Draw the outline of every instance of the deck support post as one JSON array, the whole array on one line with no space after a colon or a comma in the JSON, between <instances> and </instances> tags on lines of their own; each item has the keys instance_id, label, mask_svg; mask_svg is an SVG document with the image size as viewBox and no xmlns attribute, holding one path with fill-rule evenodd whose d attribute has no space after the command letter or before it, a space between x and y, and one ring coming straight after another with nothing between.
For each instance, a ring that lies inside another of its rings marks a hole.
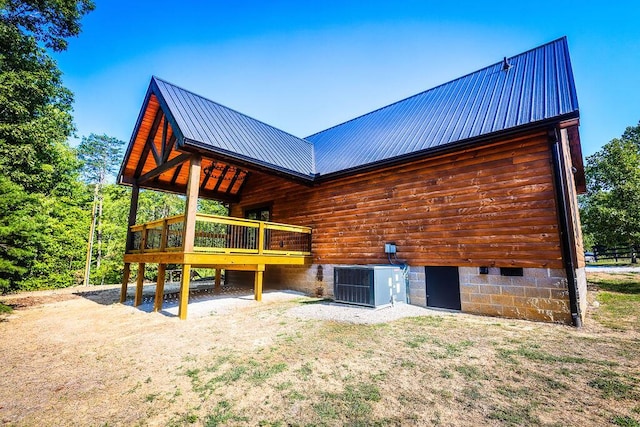
<instances>
[{"instance_id":1,"label":"deck support post","mask_svg":"<svg viewBox=\"0 0 640 427\"><path fill-rule=\"evenodd\" d=\"M130 263L125 263L124 266L123 276L121 288L120 299L120 303L124 303L126 301L128 284L130 277Z\"/></svg>"},{"instance_id":2,"label":"deck support post","mask_svg":"<svg viewBox=\"0 0 640 427\"><path fill-rule=\"evenodd\" d=\"M132 191L126 236L125 249L126 254L131 248L133 243L132 234L130 230L131 226L135 225L137 216L139 189L138 185L133 185ZM120 303L126 302L128 282L130 277L130 263L125 263L124 266L123 277L120 298Z\"/></svg>"},{"instance_id":3,"label":"deck support post","mask_svg":"<svg viewBox=\"0 0 640 427\"><path fill-rule=\"evenodd\" d=\"M186 193L183 242L183 253L193 252L195 240L196 217L200 182L201 168L201 156L194 155L190 158L189 175ZM187 316L187 308L189 296L189 287L191 271L191 264L184 264L182 268L182 276L180 292L179 311L179 318L183 321Z\"/></svg>"},{"instance_id":4,"label":"deck support post","mask_svg":"<svg viewBox=\"0 0 640 427\"><path fill-rule=\"evenodd\" d=\"M138 272L136 285L136 289L134 301L134 307L138 306L142 303L143 289L144 281L145 263L138 263Z\"/></svg>"},{"instance_id":5,"label":"deck support post","mask_svg":"<svg viewBox=\"0 0 640 427\"><path fill-rule=\"evenodd\" d=\"M136 184L132 188L130 207L128 221L126 245L125 252L131 250L133 242L132 237L133 236L130 230L130 227L136 224L137 216L138 203L139 193L139 188Z\"/></svg>"},{"instance_id":6,"label":"deck support post","mask_svg":"<svg viewBox=\"0 0 640 427\"><path fill-rule=\"evenodd\" d=\"M215 275L215 289L219 289L221 285L221 269L217 267L216 266Z\"/></svg>"},{"instance_id":7,"label":"deck support post","mask_svg":"<svg viewBox=\"0 0 640 427\"><path fill-rule=\"evenodd\" d=\"M254 281L254 299L259 302L262 301L262 296L263 278L265 266L260 264L255 272Z\"/></svg>"},{"instance_id":8,"label":"deck support post","mask_svg":"<svg viewBox=\"0 0 640 427\"><path fill-rule=\"evenodd\" d=\"M160 311L162 310L164 294L164 290L166 271L166 264L158 264L158 271L154 304L154 312Z\"/></svg>"},{"instance_id":9,"label":"deck support post","mask_svg":"<svg viewBox=\"0 0 640 427\"><path fill-rule=\"evenodd\" d=\"M185 264L182 268L182 273L180 290L179 299L179 310L178 314L180 319L185 320L187 316L187 311L189 296L189 287L191 271L191 265Z\"/></svg>"}]
</instances>

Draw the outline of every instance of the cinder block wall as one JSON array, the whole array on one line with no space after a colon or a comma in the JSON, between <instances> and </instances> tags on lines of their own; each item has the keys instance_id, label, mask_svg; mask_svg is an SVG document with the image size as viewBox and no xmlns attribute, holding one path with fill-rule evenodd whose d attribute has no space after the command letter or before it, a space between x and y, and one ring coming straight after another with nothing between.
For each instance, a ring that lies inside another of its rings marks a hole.
<instances>
[{"instance_id":1,"label":"cinder block wall","mask_svg":"<svg viewBox=\"0 0 640 427\"><path fill-rule=\"evenodd\" d=\"M327 264L315 265L296 266L282 265L270 265L266 267L263 280L263 288L267 290L270 289L287 289L299 291L309 295L314 295L333 296L333 265ZM226 272L228 283L246 286L252 286L254 279L254 272L231 271Z\"/></svg>"},{"instance_id":2,"label":"cinder block wall","mask_svg":"<svg viewBox=\"0 0 640 427\"><path fill-rule=\"evenodd\" d=\"M479 274L479 267L459 267L460 290L461 296L461 311L476 314L571 324L570 308L565 270L560 269L532 268L523 268L523 277L500 276L500 268L489 268L489 274ZM409 303L427 307L425 267L421 266L411 266L409 276ZM586 285L584 291L586 296Z\"/></svg>"},{"instance_id":3,"label":"cinder block wall","mask_svg":"<svg viewBox=\"0 0 640 427\"><path fill-rule=\"evenodd\" d=\"M266 268L264 279L266 286L286 288L302 292L309 295L328 296L333 296L333 265L323 264L312 264L314 265L296 266L282 265L284 266L271 265Z\"/></svg>"},{"instance_id":4,"label":"cinder block wall","mask_svg":"<svg viewBox=\"0 0 640 427\"><path fill-rule=\"evenodd\" d=\"M532 268L524 268L522 277L500 276L500 268L489 268L489 274L479 274L479 267L459 267L460 278L461 306L463 312L474 313L495 316L571 324L571 319L566 274L563 269Z\"/></svg>"},{"instance_id":5,"label":"cinder block wall","mask_svg":"<svg viewBox=\"0 0 640 427\"><path fill-rule=\"evenodd\" d=\"M411 304L426 307L426 285L425 266L409 266L409 283L408 302Z\"/></svg>"}]
</instances>

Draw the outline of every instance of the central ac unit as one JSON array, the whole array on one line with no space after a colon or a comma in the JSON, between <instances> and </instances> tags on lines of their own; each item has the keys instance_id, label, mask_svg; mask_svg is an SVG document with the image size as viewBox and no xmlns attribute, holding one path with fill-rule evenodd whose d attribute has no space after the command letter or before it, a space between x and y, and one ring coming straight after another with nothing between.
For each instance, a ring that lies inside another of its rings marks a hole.
<instances>
[{"instance_id":1,"label":"central ac unit","mask_svg":"<svg viewBox=\"0 0 640 427\"><path fill-rule=\"evenodd\" d=\"M377 307L398 302L406 302L406 286L403 271L400 267L389 265L357 265L353 266L334 266L334 297L336 301L373 307Z\"/></svg>"}]
</instances>

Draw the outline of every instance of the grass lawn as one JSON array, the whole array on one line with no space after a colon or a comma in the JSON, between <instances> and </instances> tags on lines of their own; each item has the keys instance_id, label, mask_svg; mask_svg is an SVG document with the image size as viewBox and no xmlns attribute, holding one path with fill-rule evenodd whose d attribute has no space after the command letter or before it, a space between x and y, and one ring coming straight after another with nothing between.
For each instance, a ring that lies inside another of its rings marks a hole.
<instances>
[{"instance_id":1,"label":"grass lawn","mask_svg":"<svg viewBox=\"0 0 640 427\"><path fill-rule=\"evenodd\" d=\"M632 263L630 258L619 258L617 262L615 259L607 259L590 262L587 263L588 266L601 267L636 267L640 266L640 264L636 263Z\"/></svg>"},{"instance_id":2,"label":"grass lawn","mask_svg":"<svg viewBox=\"0 0 640 427\"><path fill-rule=\"evenodd\" d=\"M9 314L13 311L11 307L0 302L0 315L5 314Z\"/></svg>"},{"instance_id":3,"label":"grass lawn","mask_svg":"<svg viewBox=\"0 0 640 427\"><path fill-rule=\"evenodd\" d=\"M610 328L626 331L633 330L640 332L640 273L619 273L615 274L605 273L591 273L589 277L590 284L595 285L593 289L597 291L597 300L601 305L593 317L600 323Z\"/></svg>"},{"instance_id":4,"label":"grass lawn","mask_svg":"<svg viewBox=\"0 0 640 427\"><path fill-rule=\"evenodd\" d=\"M77 293L66 299L59 294L50 302L43 295L30 308L15 301L3 301L17 308L0 325L0 420L11 425L90 425L245 426L394 426L398 425L497 426L640 426L640 274L590 274L590 298L599 301L599 307L590 309L585 326L579 330L568 326L459 314L434 313L380 324L366 325L298 318L289 314L289 309L313 301L306 298L250 305L244 308L192 318L184 322L117 304L117 289L94 296Z\"/></svg>"}]
</instances>

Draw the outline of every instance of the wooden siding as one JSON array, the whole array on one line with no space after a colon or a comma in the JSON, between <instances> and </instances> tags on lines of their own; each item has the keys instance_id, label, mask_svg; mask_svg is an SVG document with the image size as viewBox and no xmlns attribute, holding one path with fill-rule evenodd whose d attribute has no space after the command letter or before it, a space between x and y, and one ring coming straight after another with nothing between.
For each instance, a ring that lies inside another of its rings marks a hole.
<instances>
[{"instance_id":1,"label":"wooden siding","mask_svg":"<svg viewBox=\"0 0 640 427\"><path fill-rule=\"evenodd\" d=\"M242 216L249 207L271 205L273 221L313 227L312 249L315 264L387 263L383 248L385 242L396 242L399 258L413 265L454 266L508 266L562 268L551 157L546 133L537 133L461 151L333 180L308 187L256 171L251 175L241 193L241 203L232 205L232 216Z\"/></svg>"},{"instance_id":2,"label":"wooden siding","mask_svg":"<svg viewBox=\"0 0 640 427\"><path fill-rule=\"evenodd\" d=\"M562 129L560 134L561 138L560 142L562 150L563 162L565 178L568 188L567 187L568 210L570 214L571 226L571 240L575 248L577 268L582 268L586 266L585 260L580 218L577 196L578 189L574 177L574 169L577 173L582 164L576 165L574 156L572 156L570 134L577 135L577 126L569 129Z\"/></svg>"}]
</instances>

